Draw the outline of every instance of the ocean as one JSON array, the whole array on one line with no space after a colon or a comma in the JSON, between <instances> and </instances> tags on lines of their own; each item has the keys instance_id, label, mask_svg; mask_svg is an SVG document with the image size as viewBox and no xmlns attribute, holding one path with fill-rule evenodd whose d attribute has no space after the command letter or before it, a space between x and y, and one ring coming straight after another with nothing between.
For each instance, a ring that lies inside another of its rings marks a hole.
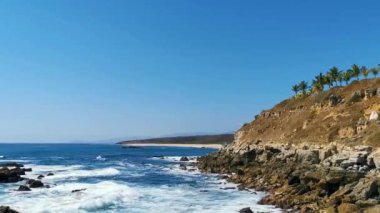
<instances>
[{"instance_id":1,"label":"ocean","mask_svg":"<svg viewBox=\"0 0 380 213\"><path fill-rule=\"evenodd\" d=\"M57 212L61 213L90 212L142 213L147 212L163 213L212 212L236 212L245 207L249 207L256 212L280 212L280 210L270 206L256 204L266 194L262 192L248 191L241 191L234 189L235 185L219 178L218 175L204 174L196 170L181 170L179 160L181 156L189 156L190 161L195 161L193 157L205 155L216 150L210 149L166 147L123 148L119 145L103 144L0 144L0 156L4 156L0 162L16 162L24 164L26 168L32 168L32 172L27 173L24 177L36 179L38 175L44 175L42 182L51 188L35 188L26 193L15 190L26 181L15 183L0 184L0 205L7 205L18 211L28 213ZM53 176L45 176L49 173L53 173Z\"/></svg>"}]
</instances>

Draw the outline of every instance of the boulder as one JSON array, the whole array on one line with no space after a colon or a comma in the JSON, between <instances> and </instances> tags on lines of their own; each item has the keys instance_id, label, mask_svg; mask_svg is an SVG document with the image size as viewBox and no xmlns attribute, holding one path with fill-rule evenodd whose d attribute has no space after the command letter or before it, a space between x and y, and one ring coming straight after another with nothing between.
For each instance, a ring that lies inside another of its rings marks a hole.
<instances>
[{"instance_id":1,"label":"boulder","mask_svg":"<svg viewBox=\"0 0 380 213\"><path fill-rule=\"evenodd\" d=\"M338 206L338 213L350 213L359 212L359 208L354 204L348 203L343 203Z\"/></svg>"},{"instance_id":2,"label":"boulder","mask_svg":"<svg viewBox=\"0 0 380 213\"><path fill-rule=\"evenodd\" d=\"M239 209L239 213L253 213L253 212L249 207L245 207L247 208L244 208L240 210Z\"/></svg>"},{"instance_id":3,"label":"boulder","mask_svg":"<svg viewBox=\"0 0 380 213\"><path fill-rule=\"evenodd\" d=\"M37 188L42 187L44 186L42 182L39 180L35 180L31 179L27 181L27 185L28 184L30 188Z\"/></svg>"},{"instance_id":4,"label":"boulder","mask_svg":"<svg viewBox=\"0 0 380 213\"><path fill-rule=\"evenodd\" d=\"M373 111L372 111L369 117L370 122L371 121L375 121L379 119L379 114L377 112Z\"/></svg>"},{"instance_id":5,"label":"boulder","mask_svg":"<svg viewBox=\"0 0 380 213\"><path fill-rule=\"evenodd\" d=\"M180 161L189 161L188 157L184 156L180 158Z\"/></svg>"},{"instance_id":6,"label":"boulder","mask_svg":"<svg viewBox=\"0 0 380 213\"><path fill-rule=\"evenodd\" d=\"M364 213L379 213L380 211L380 205L376 205L376 206L371 207L364 210Z\"/></svg>"},{"instance_id":7,"label":"boulder","mask_svg":"<svg viewBox=\"0 0 380 213\"><path fill-rule=\"evenodd\" d=\"M18 212L12 209L8 206L0 206L0 213L18 213Z\"/></svg>"},{"instance_id":8,"label":"boulder","mask_svg":"<svg viewBox=\"0 0 380 213\"><path fill-rule=\"evenodd\" d=\"M51 173L49 173L45 176L53 176L55 174Z\"/></svg>"},{"instance_id":9,"label":"boulder","mask_svg":"<svg viewBox=\"0 0 380 213\"><path fill-rule=\"evenodd\" d=\"M36 178L39 179L41 179L45 177L44 175L40 175Z\"/></svg>"},{"instance_id":10,"label":"boulder","mask_svg":"<svg viewBox=\"0 0 380 213\"><path fill-rule=\"evenodd\" d=\"M31 191L31 190L28 186L23 185L19 186L19 187L17 191Z\"/></svg>"}]
</instances>

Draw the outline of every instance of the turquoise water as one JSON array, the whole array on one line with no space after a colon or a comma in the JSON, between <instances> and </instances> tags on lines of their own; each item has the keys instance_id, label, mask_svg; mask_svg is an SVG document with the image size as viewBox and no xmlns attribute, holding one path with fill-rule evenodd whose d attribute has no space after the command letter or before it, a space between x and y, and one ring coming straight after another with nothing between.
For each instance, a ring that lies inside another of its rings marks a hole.
<instances>
[{"instance_id":1,"label":"turquoise water","mask_svg":"<svg viewBox=\"0 0 380 213\"><path fill-rule=\"evenodd\" d=\"M234 185L218 179L217 175L209 175L203 174L198 171L186 171L179 169L179 157L184 156L200 156L205 155L216 150L207 149L164 147L146 147L135 149L126 149L116 145L64 144L0 144L0 156L6 156L0 162L16 161L34 169L24 177L32 178L52 172L54 176L47 176L42 180L45 185L49 184L50 188L43 188L33 189L29 192L21 192L15 191L23 182L8 184L0 184L0 205L8 205L21 212L33 213L42 212L152 212L235 212L244 207L249 207L257 211L272 212L279 211L270 206L257 205L257 201L265 194L251 191L226 190L222 189ZM72 193L72 190L85 189L79 192Z\"/></svg>"}]
</instances>

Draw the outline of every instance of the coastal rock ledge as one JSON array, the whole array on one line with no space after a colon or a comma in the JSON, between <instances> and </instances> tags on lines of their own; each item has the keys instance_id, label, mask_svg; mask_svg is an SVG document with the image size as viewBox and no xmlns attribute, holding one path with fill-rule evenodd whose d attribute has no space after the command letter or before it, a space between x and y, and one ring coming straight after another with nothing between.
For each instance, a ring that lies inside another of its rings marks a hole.
<instances>
[{"instance_id":1,"label":"coastal rock ledge","mask_svg":"<svg viewBox=\"0 0 380 213\"><path fill-rule=\"evenodd\" d=\"M293 145L287 144L262 144L260 140L248 146L236 146L232 144L217 152L200 158L197 165L203 172L228 174L229 180L239 184L243 187L252 188L259 191L268 191L269 195L263 198L259 203L275 205L290 212L380 212L380 185L380 149L374 149L370 146L361 145L350 147L335 143L324 145L309 146L304 144Z\"/></svg>"}]
</instances>

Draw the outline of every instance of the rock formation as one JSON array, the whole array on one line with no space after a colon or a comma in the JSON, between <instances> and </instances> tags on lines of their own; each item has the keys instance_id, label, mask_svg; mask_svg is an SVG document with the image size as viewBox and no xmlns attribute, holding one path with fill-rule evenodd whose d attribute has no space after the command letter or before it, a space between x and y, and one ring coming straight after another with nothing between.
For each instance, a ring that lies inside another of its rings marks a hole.
<instances>
[{"instance_id":1,"label":"rock formation","mask_svg":"<svg viewBox=\"0 0 380 213\"><path fill-rule=\"evenodd\" d=\"M380 97L376 88L380 88L380 78L367 81L355 82L346 87L339 87L303 98L292 98L284 101L269 110L264 111L251 122L246 124L236 132L234 142L216 153L200 158L197 166L204 172L227 174L229 180L240 184L244 187L268 191L269 195L263 199L262 203L275 205L282 208L303 212L375 212L380 209L380 126L378 119L380 108Z\"/></svg>"}]
</instances>

